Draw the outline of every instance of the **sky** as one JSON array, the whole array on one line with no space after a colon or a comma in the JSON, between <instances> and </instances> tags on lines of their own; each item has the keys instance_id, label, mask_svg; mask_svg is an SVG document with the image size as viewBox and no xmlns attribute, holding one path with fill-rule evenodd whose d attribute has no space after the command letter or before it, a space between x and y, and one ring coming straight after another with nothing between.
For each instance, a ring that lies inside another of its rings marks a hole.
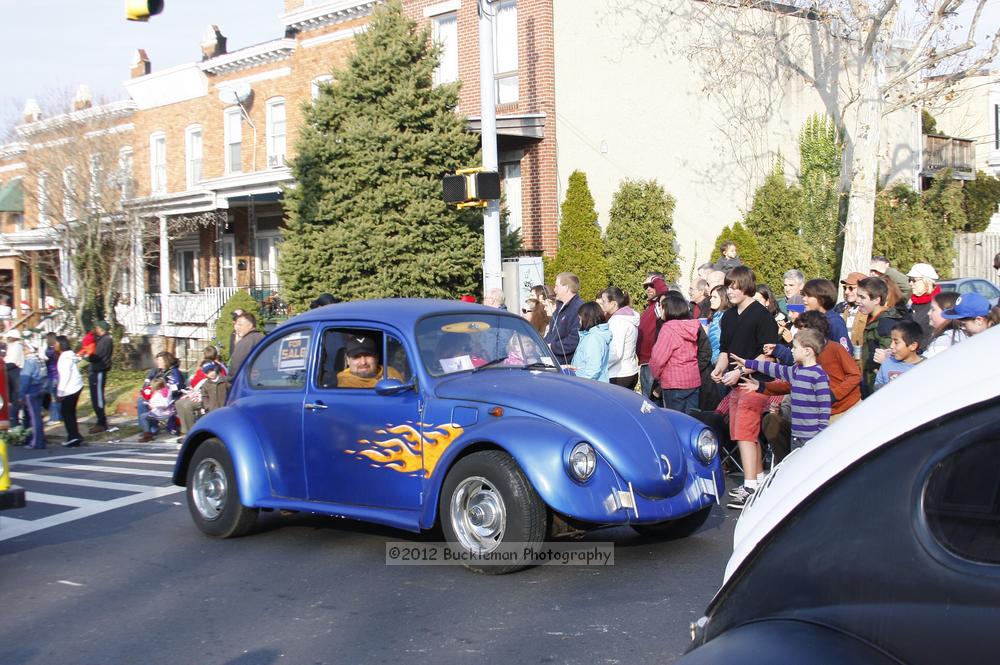
<instances>
[{"instance_id":1,"label":"sky","mask_svg":"<svg viewBox=\"0 0 1000 665\"><path fill-rule=\"evenodd\" d=\"M145 48L155 71L201 59L200 43L208 25L216 24L227 38L230 51L284 36L279 17L284 11L284 0L166 0L163 12L145 23L125 21L124 0L0 0L0 134L19 119L26 99L35 97L43 107L71 99L80 83L89 85L97 102L127 98L122 84L127 78L136 48Z\"/></svg>"}]
</instances>

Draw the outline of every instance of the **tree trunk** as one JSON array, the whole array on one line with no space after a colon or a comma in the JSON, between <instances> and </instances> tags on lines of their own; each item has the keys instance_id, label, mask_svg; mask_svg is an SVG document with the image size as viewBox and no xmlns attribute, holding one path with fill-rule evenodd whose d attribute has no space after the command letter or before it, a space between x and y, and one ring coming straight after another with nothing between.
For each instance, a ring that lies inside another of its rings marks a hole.
<instances>
[{"instance_id":1,"label":"tree trunk","mask_svg":"<svg viewBox=\"0 0 1000 665\"><path fill-rule=\"evenodd\" d=\"M878 173L878 154L882 116L882 101L878 82L880 66L876 62L881 59L877 54L874 58L866 58L861 73L860 98L849 110L847 127L848 137L852 144L849 158L841 167L849 170L842 174L842 182L848 182L850 187L844 233L844 241L841 268L841 278L852 272L868 273L872 254L875 202Z\"/></svg>"}]
</instances>

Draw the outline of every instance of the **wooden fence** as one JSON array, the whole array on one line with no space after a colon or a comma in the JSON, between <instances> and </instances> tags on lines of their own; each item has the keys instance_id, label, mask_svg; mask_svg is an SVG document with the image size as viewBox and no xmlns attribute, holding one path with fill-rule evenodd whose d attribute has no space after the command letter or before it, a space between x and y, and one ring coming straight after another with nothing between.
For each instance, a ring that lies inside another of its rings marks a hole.
<instances>
[{"instance_id":1,"label":"wooden fence","mask_svg":"<svg viewBox=\"0 0 1000 665\"><path fill-rule=\"evenodd\" d=\"M986 279L1000 287L1000 280L993 266L993 259L1000 251L1000 233L979 233L957 234L955 238L956 256L953 273L955 277L974 277Z\"/></svg>"}]
</instances>

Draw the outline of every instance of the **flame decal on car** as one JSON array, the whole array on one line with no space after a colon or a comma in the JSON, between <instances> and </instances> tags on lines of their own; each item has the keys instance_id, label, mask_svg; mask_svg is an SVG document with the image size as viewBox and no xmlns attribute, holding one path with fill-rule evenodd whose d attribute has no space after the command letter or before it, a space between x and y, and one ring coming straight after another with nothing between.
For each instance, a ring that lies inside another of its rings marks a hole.
<instances>
[{"instance_id":1,"label":"flame decal on car","mask_svg":"<svg viewBox=\"0 0 1000 665\"><path fill-rule=\"evenodd\" d=\"M345 450L346 454L355 455L358 460L370 460L372 468L387 468L400 473L416 473L422 470L425 478L429 478L443 453L464 431L462 427L453 423L436 426L420 423L413 424L387 425L385 429L376 429L375 434L388 436L391 438L374 440L362 439L357 442L365 448L357 450Z\"/></svg>"}]
</instances>

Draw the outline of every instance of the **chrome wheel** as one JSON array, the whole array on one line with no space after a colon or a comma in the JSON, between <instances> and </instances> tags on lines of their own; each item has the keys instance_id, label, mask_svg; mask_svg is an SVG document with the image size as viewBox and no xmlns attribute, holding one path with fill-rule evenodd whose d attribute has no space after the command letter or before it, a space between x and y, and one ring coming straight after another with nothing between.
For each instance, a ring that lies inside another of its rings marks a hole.
<instances>
[{"instance_id":1,"label":"chrome wheel","mask_svg":"<svg viewBox=\"0 0 1000 665\"><path fill-rule=\"evenodd\" d=\"M456 536L462 547L467 550L480 553L490 552L499 546L503 540L507 524L507 511L501 494L488 480L480 476L463 479L452 493L450 504L450 520Z\"/></svg>"},{"instance_id":2,"label":"chrome wheel","mask_svg":"<svg viewBox=\"0 0 1000 665\"><path fill-rule=\"evenodd\" d=\"M199 514L206 520L214 520L219 517L225 506L228 490L228 482L225 470L219 461L213 458L205 458L199 462L193 474L192 493L194 504Z\"/></svg>"}]
</instances>

